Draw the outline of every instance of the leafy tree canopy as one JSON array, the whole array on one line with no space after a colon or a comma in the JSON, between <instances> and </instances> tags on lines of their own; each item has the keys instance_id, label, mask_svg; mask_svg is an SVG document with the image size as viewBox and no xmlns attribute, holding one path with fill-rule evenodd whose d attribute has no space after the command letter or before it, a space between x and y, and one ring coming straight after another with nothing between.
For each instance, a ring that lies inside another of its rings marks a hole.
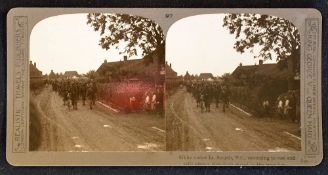
<instances>
[{"instance_id":1,"label":"leafy tree canopy","mask_svg":"<svg viewBox=\"0 0 328 175\"><path fill-rule=\"evenodd\" d=\"M149 54L153 51L160 49L164 50L164 35L162 30L159 25L150 19L139 16L130 15L126 14L115 14L93 13L89 13L87 16L87 24L91 26L94 30L100 32L101 40L100 38L99 44L102 48L107 50L113 47L119 49L120 42L125 42L126 44L124 51L120 52L126 54L130 56L138 55L137 50L141 50L142 57Z\"/></svg>"},{"instance_id":2,"label":"leafy tree canopy","mask_svg":"<svg viewBox=\"0 0 328 175\"><path fill-rule=\"evenodd\" d=\"M299 33L297 29L292 23L285 19L274 16L254 14L229 14L224 17L224 22L223 27L226 27L230 33L234 35L237 40L234 47L238 52L242 53L246 50L254 51L254 48L260 48L259 54L254 57L257 58L262 58L265 60L269 59L271 60L273 56L272 53L275 53L277 61L284 59L288 59L292 54L295 59L295 54L299 55L300 43L300 37Z\"/></svg>"},{"instance_id":3,"label":"leafy tree canopy","mask_svg":"<svg viewBox=\"0 0 328 175\"><path fill-rule=\"evenodd\" d=\"M94 79L96 77L97 73L95 70L90 70L90 71L86 73L86 76L91 79Z\"/></svg>"},{"instance_id":4,"label":"leafy tree canopy","mask_svg":"<svg viewBox=\"0 0 328 175\"><path fill-rule=\"evenodd\" d=\"M186 78L190 78L191 76L187 70L186 73L184 76Z\"/></svg>"}]
</instances>

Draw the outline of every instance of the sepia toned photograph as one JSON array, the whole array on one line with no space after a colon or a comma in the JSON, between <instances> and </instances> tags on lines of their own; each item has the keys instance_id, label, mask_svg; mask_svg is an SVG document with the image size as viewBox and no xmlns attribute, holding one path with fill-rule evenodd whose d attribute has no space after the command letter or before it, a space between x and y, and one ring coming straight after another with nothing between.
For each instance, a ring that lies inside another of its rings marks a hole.
<instances>
[{"instance_id":1,"label":"sepia toned photograph","mask_svg":"<svg viewBox=\"0 0 328 175\"><path fill-rule=\"evenodd\" d=\"M258 14L239 13L241 14L213 14L192 16L178 20L170 27L167 36L166 60L172 72L167 72L166 83L166 90L168 97L166 105L167 150L176 151L211 151L215 152L230 151L257 151L278 152L301 151L300 97L300 35L297 28L288 20L274 16Z\"/></svg>"},{"instance_id":2,"label":"sepia toned photograph","mask_svg":"<svg viewBox=\"0 0 328 175\"><path fill-rule=\"evenodd\" d=\"M13 166L230 166L316 166L323 160L321 82L322 17L316 9L232 9L198 8L15 8L7 13L7 91L6 160Z\"/></svg>"},{"instance_id":3,"label":"sepia toned photograph","mask_svg":"<svg viewBox=\"0 0 328 175\"><path fill-rule=\"evenodd\" d=\"M163 32L159 25L152 20L139 16L135 16L127 14L85 13L56 16L44 19L35 25L32 31L30 39L30 61L29 65L30 77L30 118L29 151L76 151L80 152L93 151L165 151L164 87L165 74L164 47L164 37Z\"/></svg>"}]
</instances>

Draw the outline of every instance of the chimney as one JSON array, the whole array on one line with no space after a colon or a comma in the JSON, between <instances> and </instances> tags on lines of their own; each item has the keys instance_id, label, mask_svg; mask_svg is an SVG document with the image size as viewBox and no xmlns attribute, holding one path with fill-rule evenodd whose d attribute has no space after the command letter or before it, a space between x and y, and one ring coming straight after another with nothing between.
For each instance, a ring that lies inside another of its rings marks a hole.
<instances>
[{"instance_id":1,"label":"chimney","mask_svg":"<svg viewBox=\"0 0 328 175\"><path fill-rule=\"evenodd\" d=\"M36 62L35 61L33 65L34 65L35 68L36 66Z\"/></svg>"},{"instance_id":2,"label":"chimney","mask_svg":"<svg viewBox=\"0 0 328 175\"><path fill-rule=\"evenodd\" d=\"M30 64L32 64L32 61L30 61Z\"/></svg>"},{"instance_id":3,"label":"chimney","mask_svg":"<svg viewBox=\"0 0 328 175\"><path fill-rule=\"evenodd\" d=\"M124 56L124 61L127 61L127 56Z\"/></svg>"},{"instance_id":4,"label":"chimney","mask_svg":"<svg viewBox=\"0 0 328 175\"><path fill-rule=\"evenodd\" d=\"M171 62L169 65L170 69L172 66Z\"/></svg>"},{"instance_id":5,"label":"chimney","mask_svg":"<svg viewBox=\"0 0 328 175\"><path fill-rule=\"evenodd\" d=\"M105 58L104 63L107 63L107 60Z\"/></svg>"},{"instance_id":6,"label":"chimney","mask_svg":"<svg viewBox=\"0 0 328 175\"><path fill-rule=\"evenodd\" d=\"M261 58L259 61L259 65L262 65L263 64L263 60Z\"/></svg>"},{"instance_id":7,"label":"chimney","mask_svg":"<svg viewBox=\"0 0 328 175\"><path fill-rule=\"evenodd\" d=\"M242 66L242 63L240 63L239 66Z\"/></svg>"}]
</instances>

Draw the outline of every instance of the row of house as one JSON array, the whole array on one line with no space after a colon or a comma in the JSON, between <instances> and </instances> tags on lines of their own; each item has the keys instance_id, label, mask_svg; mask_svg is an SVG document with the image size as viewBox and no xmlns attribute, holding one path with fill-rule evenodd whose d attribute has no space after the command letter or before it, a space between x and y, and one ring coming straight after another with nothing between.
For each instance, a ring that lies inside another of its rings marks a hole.
<instances>
[{"instance_id":1,"label":"row of house","mask_svg":"<svg viewBox=\"0 0 328 175\"><path fill-rule=\"evenodd\" d=\"M290 78L290 74L286 64L287 63L282 60L277 63L273 63L265 64L264 65L263 60L259 60L259 63L254 65L244 65L240 64L234 71L233 70L229 77L230 81L239 81L239 83L254 81L254 78L259 78L264 77L274 79L286 80ZM195 78L202 81L215 81L213 80L219 81L221 77L216 77L211 73L201 73L197 76L192 76L187 72L185 76L184 75L184 79L190 79ZM297 74L292 78L293 80L293 84L299 84L299 80L300 80L299 74Z\"/></svg>"},{"instance_id":2,"label":"row of house","mask_svg":"<svg viewBox=\"0 0 328 175\"><path fill-rule=\"evenodd\" d=\"M105 60L96 71L98 77L116 79L120 78L129 79L143 79L148 78L154 80L159 79L158 75L164 77L168 80L174 80L178 79L177 72L174 71L171 64L165 63L165 67L158 62L158 58L154 56L152 63L148 64L145 63L145 59L135 59L129 60L125 55L122 61L108 62ZM263 64L263 60L260 60L258 65L243 65L241 64L232 72L230 77L232 81L247 82L254 79L254 77L266 77L276 79L286 80L289 76L287 68L276 63L272 64ZM30 78L35 79L42 78L42 73L37 67L35 62L30 61L29 68L30 66ZM212 73L201 73L197 78L203 81L211 81L216 80ZM82 76L76 71L66 71L62 76L68 78L76 78ZM295 76L294 80L296 84L299 84L299 76ZM48 77L54 77L55 75L52 69Z\"/></svg>"},{"instance_id":3,"label":"row of house","mask_svg":"<svg viewBox=\"0 0 328 175\"><path fill-rule=\"evenodd\" d=\"M40 71L37 67L35 61L34 64L31 60L29 63L30 77L32 79L38 79L42 78L42 71Z\"/></svg>"},{"instance_id":4,"label":"row of house","mask_svg":"<svg viewBox=\"0 0 328 175\"><path fill-rule=\"evenodd\" d=\"M125 55L122 60L113 62L109 62L105 60L96 71L98 77L105 80L111 80L109 79L120 80L149 80L158 82L159 81L164 82L164 79L177 79L177 73L172 69L172 65L165 62L163 65L156 54L154 55L150 55L151 58L133 59L129 59Z\"/></svg>"},{"instance_id":5,"label":"row of house","mask_svg":"<svg viewBox=\"0 0 328 175\"><path fill-rule=\"evenodd\" d=\"M244 65L240 64L231 74L232 78L242 81L248 81L253 78L257 75L260 76L264 76L274 78L282 79L287 78L288 74L288 70L287 69L283 67L279 67L279 64L275 63L265 64L264 65L263 60L259 60L259 64L257 65Z\"/></svg>"},{"instance_id":6,"label":"row of house","mask_svg":"<svg viewBox=\"0 0 328 175\"><path fill-rule=\"evenodd\" d=\"M147 58L137 59L133 59L129 60L126 55L122 58L124 59L120 61L108 62L105 59L104 61L95 72L98 80L145 80L160 81L164 81L165 77L169 79L177 79L177 74L172 68L171 64L166 63L162 65L157 55L152 55L151 54L152 58ZM52 69L48 76L50 79L59 77L70 78L77 78L82 76L76 71L65 71L64 74L55 73ZM43 78L42 72L36 67L36 63L32 63L30 60L30 78L32 79L39 78Z\"/></svg>"}]
</instances>

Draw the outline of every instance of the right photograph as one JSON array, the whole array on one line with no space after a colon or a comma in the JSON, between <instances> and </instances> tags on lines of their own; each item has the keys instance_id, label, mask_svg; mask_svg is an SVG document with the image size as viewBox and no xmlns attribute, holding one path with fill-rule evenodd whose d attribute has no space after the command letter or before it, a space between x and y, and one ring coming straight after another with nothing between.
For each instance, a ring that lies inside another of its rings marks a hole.
<instances>
[{"instance_id":1,"label":"right photograph","mask_svg":"<svg viewBox=\"0 0 328 175\"><path fill-rule=\"evenodd\" d=\"M166 44L166 78L165 85L166 151L255 151L278 152L301 151L300 92L300 37L298 29L288 19L262 14L207 14L187 17L179 20L172 25L167 33Z\"/></svg>"}]
</instances>

